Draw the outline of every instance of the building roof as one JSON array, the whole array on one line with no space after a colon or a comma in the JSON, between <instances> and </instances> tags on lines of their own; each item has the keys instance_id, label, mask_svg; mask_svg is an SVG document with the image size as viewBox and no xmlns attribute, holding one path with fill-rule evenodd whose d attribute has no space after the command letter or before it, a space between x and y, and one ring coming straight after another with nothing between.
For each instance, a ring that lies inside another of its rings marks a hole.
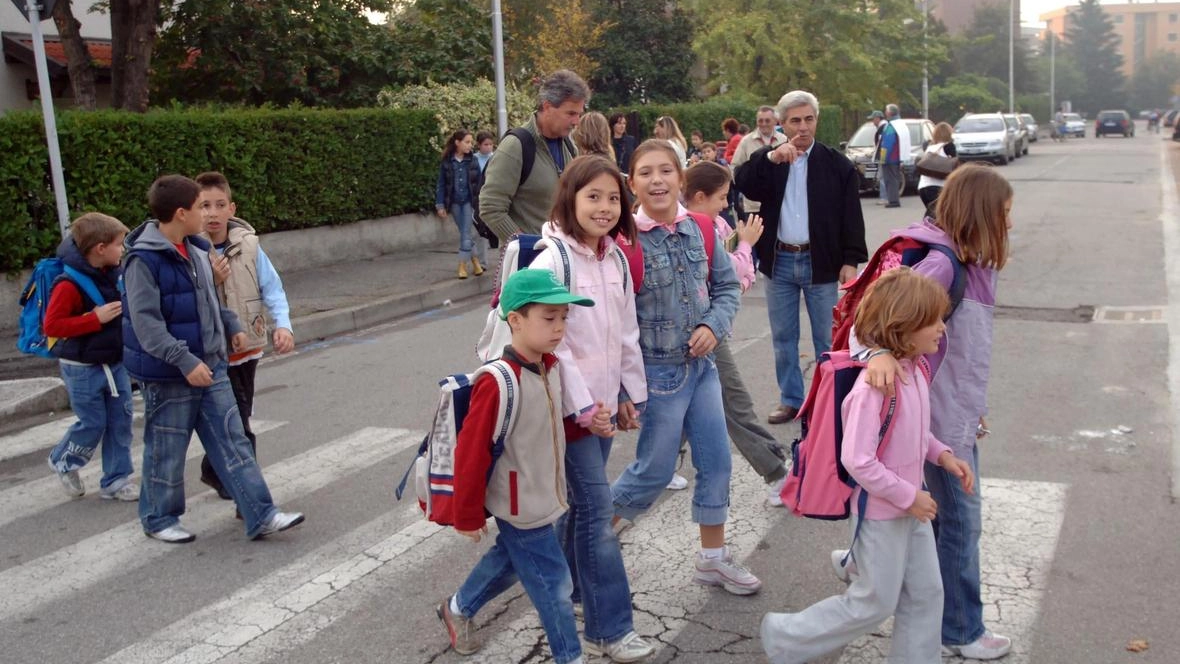
<instances>
[{"instance_id":1,"label":"building roof","mask_svg":"<svg viewBox=\"0 0 1180 664\"><path fill-rule=\"evenodd\" d=\"M22 62L32 66L36 66L31 35L26 33L2 32L0 36L5 62ZM61 39L57 36L48 36L44 37L46 56L50 77L68 77L68 62ZM110 72L112 57L112 45L110 39L83 38L97 74L101 76Z\"/></svg>"}]
</instances>

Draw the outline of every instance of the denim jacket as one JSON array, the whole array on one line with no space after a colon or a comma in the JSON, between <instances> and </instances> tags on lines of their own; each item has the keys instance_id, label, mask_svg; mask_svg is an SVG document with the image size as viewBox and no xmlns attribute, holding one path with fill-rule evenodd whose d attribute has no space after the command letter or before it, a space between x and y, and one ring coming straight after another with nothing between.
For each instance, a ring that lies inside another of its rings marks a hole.
<instances>
[{"instance_id":1,"label":"denim jacket","mask_svg":"<svg viewBox=\"0 0 1180 664\"><path fill-rule=\"evenodd\" d=\"M729 336L740 302L740 283L723 243L717 239L710 267L699 228L681 207L674 232L648 217L641 208L637 214L644 264L643 283L635 299L644 364L649 365L683 364L688 358L688 341L697 326L707 325L720 342Z\"/></svg>"}]
</instances>

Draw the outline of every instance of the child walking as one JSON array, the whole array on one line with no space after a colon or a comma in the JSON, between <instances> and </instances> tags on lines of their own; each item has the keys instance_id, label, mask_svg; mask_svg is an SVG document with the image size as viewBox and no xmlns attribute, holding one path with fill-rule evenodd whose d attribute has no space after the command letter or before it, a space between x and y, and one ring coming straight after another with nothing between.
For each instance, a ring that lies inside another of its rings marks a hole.
<instances>
[{"instance_id":1,"label":"child walking","mask_svg":"<svg viewBox=\"0 0 1180 664\"><path fill-rule=\"evenodd\" d=\"M720 586L733 594L745 595L759 591L762 582L735 561L725 542L725 524L728 514L731 461L724 421L721 388L712 354L719 340L728 335L740 301L740 285L728 254L718 247L710 259L701 229L679 202L683 177L680 157L665 140L646 140L634 153L629 183L639 205L636 220L640 241L629 249L628 261L642 261L642 285L636 297L639 336L648 390L648 400L637 445L636 458L611 487L616 519L633 520L650 508L673 476L683 433L688 437L696 474L691 519L699 525L702 550L694 556L694 579L697 583ZM635 425L626 411L619 411L620 427Z\"/></svg>"},{"instance_id":2,"label":"child walking","mask_svg":"<svg viewBox=\"0 0 1180 664\"><path fill-rule=\"evenodd\" d=\"M760 624L763 648L773 664L802 664L836 650L875 628L891 615L895 617L889 661L910 664L938 664L941 660L939 629L942 611L942 591L938 559L931 522L940 506L922 486L922 462L936 464L968 494L972 493L974 477L970 467L930 432L930 389L918 366L923 354L937 352L945 327L942 318L950 303L941 285L904 267L888 272L871 285L857 309L854 322L860 340L886 350L899 360L901 375L908 377L892 402L864 381L858 381L841 406L844 430L841 462L858 485L851 499L853 540L849 571L851 584L843 595L829 597L796 614L768 613ZM888 435L881 431L887 407L893 412ZM859 503L862 491L869 494L862 514Z\"/></svg>"},{"instance_id":3,"label":"child walking","mask_svg":"<svg viewBox=\"0 0 1180 664\"><path fill-rule=\"evenodd\" d=\"M1007 263L1013 189L1006 179L993 168L969 163L952 171L936 201L936 219L926 219L894 234L951 247L966 268L967 282L963 300L947 323L946 337L938 350L927 355L934 377L931 387L932 432L959 456L969 462L973 473L978 477L979 455L978 442L988 434L986 397L990 368L994 306L998 272ZM981 495L961 490L959 483L940 468L928 464L924 478L940 509L934 525L945 596L942 621L942 641L946 654L979 660L999 659L1009 653L1012 640L987 629L983 622L979 544L982 527ZM932 278L949 291L955 271L948 257L934 250L913 269ZM865 378L881 390L891 389L898 364L887 355L881 355L870 361Z\"/></svg>"},{"instance_id":4,"label":"child walking","mask_svg":"<svg viewBox=\"0 0 1180 664\"><path fill-rule=\"evenodd\" d=\"M624 181L611 156L584 156L574 159L562 174L550 221L542 229L543 237L567 246L575 294L595 301L595 307L571 309L567 319L568 331L555 351L561 376L562 404L567 442L565 460L570 510L556 525L574 581L574 601L583 607L587 652L621 662L636 662L652 654L655 649L634 631L630 590L619 542L611 527L613 508L606 468L615 431L611 421L616 412L626 411L623 421L637 420L637 404L648 400L635 308L635 294L627 278L627 264L620 259L614 238L636 239L635 223L629 206L624 203ZM542 252L530 267L558 272L564 267L556 264L553 252ZM592 426L596 415L605 426Z\"/></svg>"},{"instance_id":5,"label":"child walking","mask_svg":"<svg viewBox=\"0 0 1180 664\"><path fill-rule=\"evenodd\" d=\"M474 632L473 619L482 606L513 585L518 578L540 616L556 664L583 662L571 597L573 582L553 525L567 509L564 455L566 443L561 421L562 384L554 352L565 334L569 304L591 307L595 301L570 294L548 270L524 269L509 276L501 290L500 313L512 330L512 344L504 349L502 357L516 374L520 389L515 423L505 437L503 451L494 464L491 454L500 397L497 381L481 375L473 387L468 411L454 453L454 530L478 543L487 530L486 519L490 512L499 528L494 546L486 552L455 594L438 606L437 613L447 629L452 648L463 656L475 653L482 647ZM589 424L600 432L611 424L604 411Z\"/></svg>"},{"instance_id":6,"label":"child walking","mask_svg":"<svg viewBox=\"0 0 1180 664\"><path fill-rule=\"evenodd\" d=\"M475 231L473 217L473 200L481 172L480 166L472 155L473 141L471 133L465 130L457 130L451 136L442 155L436 186L436 210L439 217L445 219L449 212L458 227L460 237L458 273L459 280L468 278L467 264L470 260L473 274L477 276L484 274L483 263L486 263L486 243Z\"/></svg>"},{"instance_id":7,"label":"child walking","mask_svg":"<svg viewBox=\"0 0 1180 664\"><path fill-rule=\"evenodd\" d=\"M737 449L769 486L768 501L771 506L782 506L780 492L787 473L784 463L786 454L773 435L763 427L754 411L752 399L745 385L727 341L722 339L713 352L721 386L727 432ZM759 215L752 215L733 229L719 214L727 208L732 178L729 169L713 162L701 162L686 170L684 192L687 210L707 215L713 219L720 238L733 249L729 254L744 293L754 284L756 274L751 248L763 232Z\"/></svg>"},{"instance_id":8,"label":"child walking","mask_svg":"<svg viewBox=\"0 0 1180 664\"><path fill-rule=\"evenodd\" d=\"M122 363L123 347L120 318L122 311L119 289L124 238L129 231L118 219L92 211L79 217L70 225L70 235L58 246L57 255L69 267L91 281L104 301L95 303L68 273L55 283L45 312L43 326L46 336L59 338L50 351L59 359L60 369L77 420L49 454L48 462L69 496L84 496L85 488L78 472L90 459L101 441L102 475L99 492L100 498L128 502L139 500L139 486L129 480L133 470L130 449L132 438L132 407L130 378Z\"/></svg>"}]
</instances>

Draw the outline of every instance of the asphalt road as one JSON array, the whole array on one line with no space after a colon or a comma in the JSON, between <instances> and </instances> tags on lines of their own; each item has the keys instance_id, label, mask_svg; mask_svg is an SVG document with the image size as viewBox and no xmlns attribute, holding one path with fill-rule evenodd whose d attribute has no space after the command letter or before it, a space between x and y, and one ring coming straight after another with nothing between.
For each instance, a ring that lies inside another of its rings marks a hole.
<instances>
[{"instance_id":1,"label":"asphalt road","mask_svg":"<svg viewBox=\"0 0 1180 664\"><path fill-rule=\"evenodd\" d=\"M304 526L266 541L246 542L232 507L205 492L194 457L188 464L189 525L199 536L192 545L170 546L143 538L132 505L99 501L94 492L69 502L45 469L44 455L66 424L50 424L0 441L0 662L31 662L392 662L550 662L534 615L519 592L493 603L480 615L485 651L467 659L451 653L432 607L454 589L486 547L424 524L413 506L393 500L393 487L408 464L436 400L435 382L441 375L471 369L485 304L473 301L308 347L259 368L257 410L260 461L281 506L308 513ZM1172 499L1175 406L1169 384L1171 333L1180 335L1169 297L1179 297L1177 267L1169 273L1169 245L1180 255L1173 162L1180 147L1143 133L1137 138L1034 143L1030 154L1001 169L1015 186L1013 257L1000 279L989 422L994 433L981 449L985 504L984 579L989 624L1018 638L1009 661L1042 664L1180 662L1180 510ZM800 520L763 504L764 486L736 457L730 539L765 586L761 594L743 598L688 584L693 539L686 492L667 492L662 503L621 537L635 596L637 628L663 644L653 661L718 664L764 661L756 634L764 612L797 610L842 588L828 569L827 552L847 540L846 525ZM776 400L765 303L759 288L745 297L731 344L760 411L769 412ZM863 198L871 247L920 214L917 197L905 197L902 209L886 210ZM870 637L825 662L878 662L882 639ZM616 473L633 457L634 437L620 435L610 466ZM1150 649L1135 655L1124 648L1134 639L1146 640ZM774 429L786 445L798 431L788 424Z\"/></svg>"}]
</instances>

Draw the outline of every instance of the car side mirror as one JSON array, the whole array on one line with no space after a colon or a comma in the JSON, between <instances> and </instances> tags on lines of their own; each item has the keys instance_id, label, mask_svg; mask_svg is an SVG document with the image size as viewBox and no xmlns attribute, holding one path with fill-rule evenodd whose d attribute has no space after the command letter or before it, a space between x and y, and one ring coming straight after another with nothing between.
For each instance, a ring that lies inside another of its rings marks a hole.
<instances>
[{"instance_id":1,"label":"car side mirror","mask_svg":"<svg viewBox=\"0 0 1180 664\"><path fill-rule=\"evenodd\" d=\"M846 141L841 141L839 144L839 149L842 151L846 149L848 142Z\"/></svg>"}]
</instances>

